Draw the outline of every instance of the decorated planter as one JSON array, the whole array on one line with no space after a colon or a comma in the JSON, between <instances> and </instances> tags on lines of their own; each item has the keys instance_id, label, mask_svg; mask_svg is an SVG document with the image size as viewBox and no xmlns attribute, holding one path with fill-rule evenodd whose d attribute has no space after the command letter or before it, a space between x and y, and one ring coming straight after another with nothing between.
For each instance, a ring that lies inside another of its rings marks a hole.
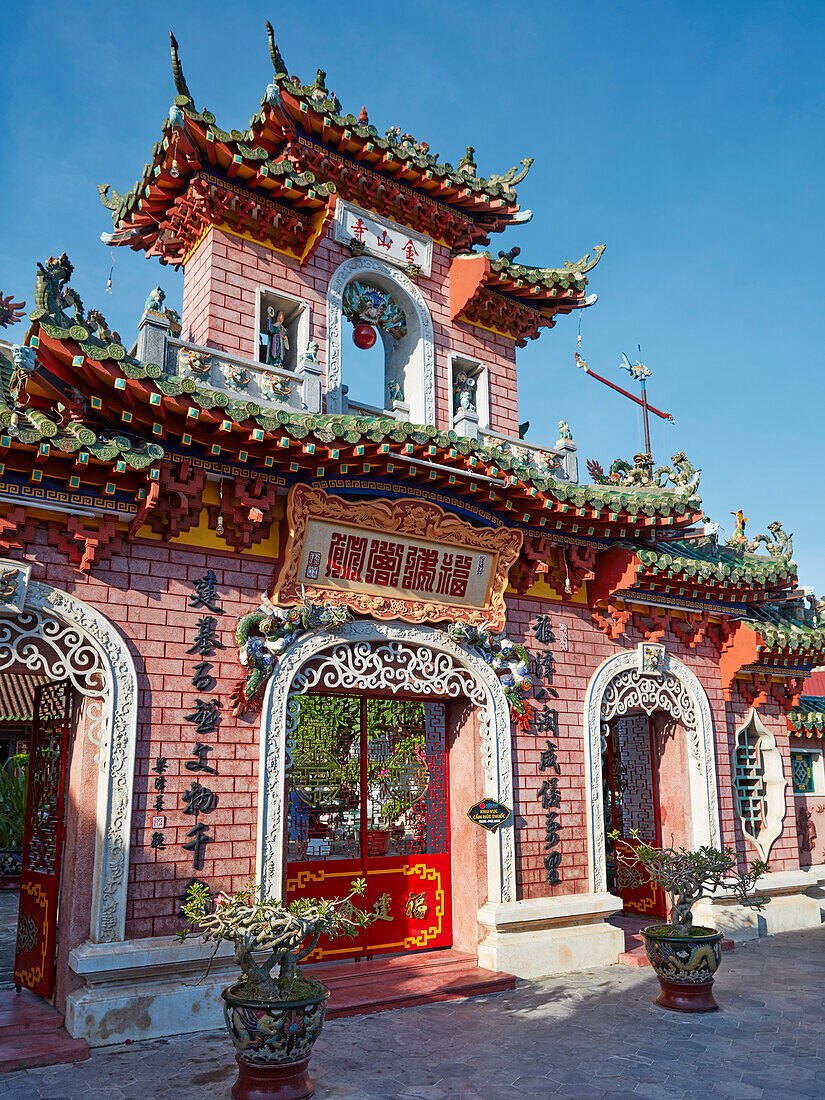
<instances>
[{"instance_id":1,"label":"decorated planter","mask_svg":"<svg viewBox=\"0 0 825 1100\"><path fill-rule=\"evenodd\" d=\"M22 848L0 848L0 889L14 889L20 886L22 866Z\"/></svg>"},{"instance_id":2,"label":"decorated planter","mask_svg":"<svg viewBox=\"0 0 825 1100\"><path fill-rule=\"evenodd\" d=\"M230 1093L236 1100L303 1100L313 1095L314 1087L308 1075L308 1065L312 1047L321 1032L329 990L319 981L303 983L313 991L306 999L268 1002L252 1000L243 996L240 985L233 985L222 992L225 1020L236 1050L239 1076Z\"/></svg>"},{"instance_id":3,"label":"decorated planter","mask_svg":"<svg viewBox=\"0 0 825 1100\"><path fill-rule=\"evenodd\" d=\"M705 1012L715 1010L719 1007L713 996L714 975L720 964L723 933L711 929L697 926L684 931L669 925L653 925L642 931L647 956L660 982L661 992L654 1002L664 1008L685 1012Z\"/></svg>"}]
</instances>

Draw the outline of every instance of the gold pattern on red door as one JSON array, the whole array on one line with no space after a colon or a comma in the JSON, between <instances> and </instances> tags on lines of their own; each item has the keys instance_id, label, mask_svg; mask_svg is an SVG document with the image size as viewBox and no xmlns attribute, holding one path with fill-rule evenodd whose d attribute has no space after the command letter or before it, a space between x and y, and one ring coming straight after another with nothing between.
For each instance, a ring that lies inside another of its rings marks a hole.
<instances>
[{"instance_id":1,"label":"gold pattern on red door","mask_svg":"<svg viewBox=\"0 0 825 1100\"><path fill-rule=\"evenodd\" d=\"M72 706L72 693L68 681L40 685L35 691L33 728L29 754L27 799L22 858L21 885L13 981L17 987L25 987L44 997L51 996L54 986L56 928L62 849L65 824L65 803L68 751Z\"/></svg>"},{"instance_id":2,"label":"gold pattern on red door","mask_svg":"<svg viewBox=\"0 0 825 1100\"><path fill-rule=\"evenodd\" d=\"M287 902L299 896L325 898L347 896L353 879L366 879L366 893L352 902L376 918L356 937L321 941L309 961L323 961L452 945L446 726L446 706L442 703L353 696L308 695L300 697L300 713L287 780L288 826Z\"/></svg>"},{"instance_id":3,"label":"gold pattern on red door","mask_svg":"<svg viewBox=\"0 0 825 1100\"><path fill-rule=\"evenodd\" d=\"M633 853L639 842L661 845L658 775L651 719L645 714L621 716L614 721L608 737L607 760L612 828L618 831L621 838L613 842L616 893L621 897L626 912L644 916L665 917L664 892L659 885L652 883Z\"/></svg>"}]
</instances>

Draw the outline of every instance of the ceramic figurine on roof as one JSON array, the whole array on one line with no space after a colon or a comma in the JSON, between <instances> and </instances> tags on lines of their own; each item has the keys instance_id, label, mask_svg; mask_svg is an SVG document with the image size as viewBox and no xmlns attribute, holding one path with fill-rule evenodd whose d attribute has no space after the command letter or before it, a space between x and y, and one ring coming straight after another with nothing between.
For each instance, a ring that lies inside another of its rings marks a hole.
<instances>
[{"instance_id":1,"label":"ceramic figurine on roof","mask_svg":"<svg viewBox=\"0 0 825 1100\"><path fill-rule=\"evenodd\" d=\"M4 296L0 291L0 327L8 327L23 318L26 304L25 301L20 302L14 301L12 295Z\"/></svg>"},{"instance_id":2,"label":"ceramic figurine on roof","mask_svg":"<svg viewBox=\"0 0 825 1100\"><path fill-rule=\"evenodd\" d=\"M768 525L770 536L763 534L748 542L748 548L751 552L755 552L760 544L764 544L771 555L786 561L790 561L792 557L792 535L787 535L784 531L782 525L778 520Z\"/></svg>"},{"instance_id":3,"label":"ceramic figurine on roof","mask_svg":"<svg viewBox=\"0 0 825 1100\"><path fill-rule=\"evenodd\" d=\"M151 291L146 300L144 307L144 311L162 312L164 303L166 296L161 287L157 286Z\"/></svg>"},{"instance_id":4,"label":"ceramic figurine on roof","mask_svg":"<svg viewBox=\"0 0 825 1100\"><path fill-rule=\"evenodd\" d=\"M745 533L746 525L749 517L745 517L743 511L740 509L731 513L735 518L735 524L734 529L728 541L727 545L735 548L748 549L749 545Z\"/></svg>"}]
</instances>

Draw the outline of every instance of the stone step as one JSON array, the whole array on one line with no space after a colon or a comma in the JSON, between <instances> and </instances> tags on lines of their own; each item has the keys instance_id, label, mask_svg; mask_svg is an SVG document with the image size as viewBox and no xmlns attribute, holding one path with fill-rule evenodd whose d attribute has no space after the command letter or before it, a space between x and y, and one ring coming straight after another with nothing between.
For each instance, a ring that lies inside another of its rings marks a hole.
<instances>
[{"instance_id":1,"label":"stone step","mask_svg":"<svg viewBox=\"0 0 825 1100\"><path fill-rule=\"evenodd\" d=\"M328 965L319 964L304 968L304 973L325 982L331 990L327 1011L328 1019L365 1014L504 991L515 988L515 978L511 975L478 968L476 956L448 949L440 951L383 957Z\"/></svg>"},{"instance_id":2,"label":"stone step","mask_svg":"<svg viewBox=\"0 0 825 1100\"><path fill-rule=\"evenodd\" d=\"M53 1065L83 1060L89 1057L89 1047L85 1039L73 1039L63 1027L64 1019L60 1012L45 1001L24 989L20 994L13 991L0 991L0 1073L21 1069Z\"/></svg>"}]
</instances>

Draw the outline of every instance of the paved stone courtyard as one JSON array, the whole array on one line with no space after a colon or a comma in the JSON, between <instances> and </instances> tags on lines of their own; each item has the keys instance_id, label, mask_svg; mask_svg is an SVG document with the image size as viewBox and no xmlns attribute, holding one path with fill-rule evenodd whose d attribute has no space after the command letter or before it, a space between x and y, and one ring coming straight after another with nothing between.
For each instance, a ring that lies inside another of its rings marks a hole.
<instances>
[{"instance_id":1,"label":"paved stone courtyard","mask_svg":"<svg viewBox=\"0 0 825 1100\"><path fill-rule=\"evenodd\" d=\"M825 928L763 939L725 955L716 988L721 1012L696 1017L669 1013L651 1004L659 986L649 968L608 967L535 983L521 983L514 991L463 1002L453 1002L328 1022L311 1062L318 1100L522 1100L556 1096L565 1100L664 1100L702 1097L735 1100L798 1100L825 1097ZM207 1033L94 1050L87 1062L9 1074L0 1080L1 1100L224 1100L236 1073L230 1042L224 1032Z\"/></svg>"}]
</instances>

